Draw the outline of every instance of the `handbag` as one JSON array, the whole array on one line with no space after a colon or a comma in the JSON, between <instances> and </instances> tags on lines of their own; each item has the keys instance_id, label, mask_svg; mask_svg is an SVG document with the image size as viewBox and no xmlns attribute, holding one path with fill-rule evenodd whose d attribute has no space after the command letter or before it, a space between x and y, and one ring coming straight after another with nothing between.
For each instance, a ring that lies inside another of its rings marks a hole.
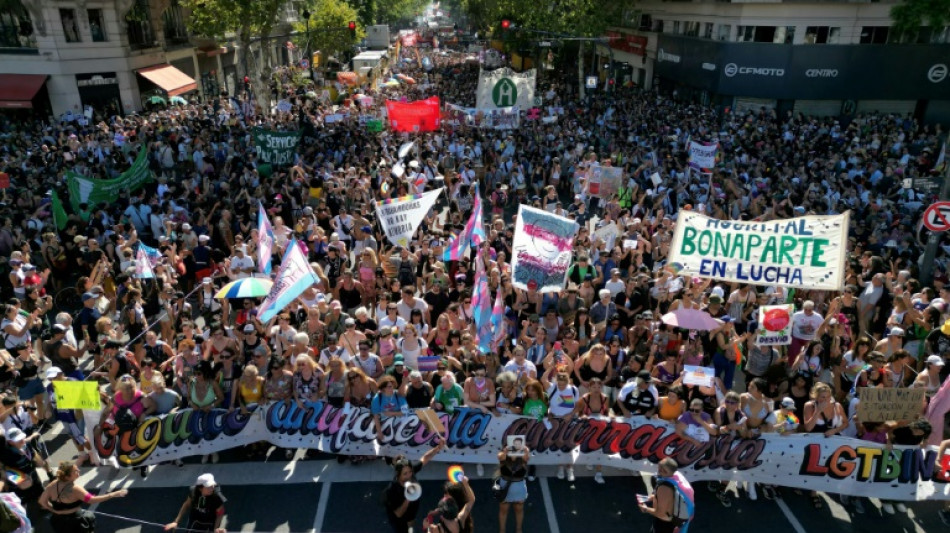
<instances>
[{"instance_id":1,"label":"handbag","mask_svg":"<svg viewBox=\"0 0 950 533\"><path fill-rule=\"evenodd\" d=\"M492 494L497 501L502 502L506 499L511 485L511 482L499 476L499 477L493 479L493 483L491 488Z\"/></svg>"}]
</instances>

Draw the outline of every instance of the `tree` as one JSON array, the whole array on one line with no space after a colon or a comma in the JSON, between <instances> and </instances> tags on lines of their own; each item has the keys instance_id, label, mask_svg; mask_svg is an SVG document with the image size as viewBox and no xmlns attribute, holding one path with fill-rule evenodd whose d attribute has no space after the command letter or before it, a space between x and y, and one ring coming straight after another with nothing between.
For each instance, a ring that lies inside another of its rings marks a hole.
<instances>
[{"instance_id":1,"label":"tree","mask_svg":"<svg viewBox=\"0 0 950 533\"><path fill-rule=\"evenodd\" d=\"M894 23L892 29L900 34L906 34L915 35L921 26L928 25L933 28L942 28L950 23L950 0L905 0L891 8L890 15Z\"/></svg>"},{"instance_id":2,"label":"tree","mask_svg":"<svg viewBox=\"0 0 950 533\"><path fill-rule=\"evenodd\" d=\"M366 24L369 25L374 23L395 25L401 22L408 21L421 14L429 0L377 0L375 3L375 17L373 22Z\"/></svg>"},{"instance_id":3,"label":"tree","mask_svg":"<svg viewBox=\"0 0 950 533\"><path fill-rule=\"evenodd\" d=\"M222 38L233 31L237 36L239 45L235 60L236 64L246 65L245 74L251 80L259 105L264 109L270 109L270 91L268 85L271 63L270 53L261 53L259 62L250 51L255 43L259 50L263 50L260 45L261 40L269 35L278 21L278 16L289 0L181 0L181 5L190 11L189 26L193 33L209 37Z\"/></svg>"},{"instance_id":4,"label":"tree","mask_svg":"<svg viewBox=\"0 0 950 533\"><path fill-rule=\"evenodd\" d=\"M358 19L357 11L348 4L331 0L313 0L306 6L311 12L309 26L310 30L310 44L309 48L311 52L322 51L324 57L339 54L352 48L354 43L365 36L365 30L358 23L355 37L346 29L350 21L354 21ZM306 21L294 23L294 30L297 34L294 39L296 45L301 48L307 49ZM322 31L327 29L340 31Z\"/></svg>"}]
</instances>

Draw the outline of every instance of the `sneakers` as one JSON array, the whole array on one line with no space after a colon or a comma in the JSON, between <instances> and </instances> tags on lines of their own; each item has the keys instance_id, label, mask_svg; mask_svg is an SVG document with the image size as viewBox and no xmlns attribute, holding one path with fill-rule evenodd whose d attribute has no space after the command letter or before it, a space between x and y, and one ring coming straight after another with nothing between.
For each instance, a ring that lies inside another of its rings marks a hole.
<instances>
[{"instance_id":1,"label":"sneakers","mask_svg":"<svg viewBox=\"0 0 950 533\"><path fill-rule=\"evenodd\" d=\"M174 465L180 468L185 466L182 460L180 459L175 459L173 462Z\"/></svg>"},{"instance_id":2,"label":"sneakers","mask_svg":"<svg viewBox=\"0 0 950 533\"><path fill-rule=\"evenodd\" d=\"M599 484L605 484L605 481L603 476L601 472L596 472L594 476L594 481Z\"/></svg>"},{"instance_id":3,"label":"sneakers","mask_svg":"<svg viewBox=\"0 0 950 533\"><path fill-rule=\"evenodd\" d=\"M751 482L746 482L746 489L747 495L750 501L757 501L757 494L756 485Z\"/></svg>"},{"instance_id":4,"label":"sneakers","mask_svg":"<svg viewBox=\"0 0 950 533\"><path fill-rule=\"evenodd\" d=\"M865 514L865 507L863 502L863 498L857 496L854 500L854 509L857 514Z\"/></svg>"},{"instance_id":5,"label":"sneakers","mask_svg":"<svg viewBox=\"0 0 950 533\"><path fill-rule=\"evenodd\" d=\"M479 477L485 476L484 475L484 466L480 463L476 465L476 472Z\"/></svg>"},{"instance_id":6,"label":"sneakers","mask_svg":"<svg viewBox=\"0 0 950 533\"><path fill-rule=\"evenodd\" d=\"M149 469L150 468L146 466L140 468L140 474L143 479L147 478Z\"/></svg>"},{"instance_id":7,"label":"sneakers","mask_svg":"<svg viewBox=\"0 0 950 533\"><path fill-rule=\"evenodd\" d=\"M565 470L563 466L559 466L557 470L557 478L563 480L565 477Z\"/></svg>"},{"instance_id":8,"label":"sneakers","mask_svg":"<svg viewBox=\"0 0 950 533\"><path fill-rule=\"evenodd\" d=\"M214 464L218 463L219 459L219 455L218 453L215 453L211 454L211 462Z\"/></svg>"},{"instance_id":9,"label":"sneakers","mask_svg":"<svg viewBox=\"0 0 950 533\"><path fill-rule=\"evenodd\" d=\"M567 479L570 483L575 481L575 476L574 471L572 467L567 467L566 471Z\"/></svg>"},{"instance_id":10,"label":"sneakers","mask_svg":"<svg viewBox=\"0 0 950 533\"><path fill-rule=\"evenodd\" d=\"M907 508L905 504L899 502L895 504L896 511L900 513L905 513L907 512Z\"/></svg>"},{"instance_id":11,"label":"sneakers","mask_svg":"<svg viewBox=\"0 0 950 533\"><path fill-rule=\"evenodd\" d=\"M766 500L771 501L776 498L776 493L774 488L770 486L766 485L762 487L762 495Z\"/></svg>"},{"instance_id":12,"label":"sneakers","mask_svg":"<svg viewBox=\"0 0 950 533\"><path fill-rule=\"evenodd\" d=\"M536 476L532 474L527 475L527 479L529 482L533 482L536 480Z\"/></svg>"},{"instance_id":13,"label":"sneakers","mask_svg":"<svg viewBox=\"0 0 950 533\"><path fill-rule=\"evenodd\" d=\"M938 511L938 515L939 515L941 520L946 526L950 526L950 509L942 509Z\"/></svg>"},{"instance_id":14,"label":"sneakers","mask_svg":"<svg viewBox=\"0 0 950 533\"><path fill-rule=\"evenodd\" d=\"M884 513L888 515L894 515L895 511L894 507L891 503L887 502L883 503L881 507Z\"/></svg>"},{"instance_id":15,"label":"sneakers","mask_svg":"<svg viewBox=\"0 0 950 533\"><path fill-rule=\"evenodd\" d=\"M721 504L726 508L731 508L732 504L731 500L728 494L724 491L719 491L717 496Z\"/></svg>"}]
</instances>

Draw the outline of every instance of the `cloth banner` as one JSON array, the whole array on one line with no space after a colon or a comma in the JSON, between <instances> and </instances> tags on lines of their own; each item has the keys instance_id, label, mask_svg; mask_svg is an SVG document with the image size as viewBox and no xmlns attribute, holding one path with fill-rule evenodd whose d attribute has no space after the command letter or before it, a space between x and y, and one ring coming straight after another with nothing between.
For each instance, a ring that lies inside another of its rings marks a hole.
<instances>
[{"instance_id":1,"label":"cloth banner","mask_svg":"<svg viewBox=\"0 0 950 533\"><path fill-rule=\"evenodd\" d=\"M365 124L367 131L375 133L381 132L383 129L383 121L379 119L369 119Z\"/></svg>"},{"instance_id":2,"label":"cloth banner","mask_svg":"<svg viewBox=\"0 0 950 533\"><path fill-rule=\"evenodd\" d=\"M411 238L441 193L443 189L438 189L420 194L388 199L375 203L377 217L388 239L395 245L407 247Z\"/></svg>"},{"instance_id":3,"label":"cloth banner","mask_svg":"<svg viewBox=\"0 0 950 533\"><path fill-rule=\"evenodd\" d=\"M71 171L66 171L67 185L70 197L69 199L74 211L78 213L80 204L85 203L91 207L103 203L114 203L122 190L129 193L135 191L151 180L152 176L148 166L147 148L143 145L130 168L114 179L91 179Z\"/></svg>"},{"instance_id":4,"label":"cloth banner","mask_svg":"<svg viewBox=\"0 0 950 533\"><path fill-rule=\"evenodd\" d=\"M591 195L604 199L610 199L618 194L623 184L623 168L619 167L609 167L597 165L589 171L589 191Z\"/></svg>"},{"instance_id":5,"label":"cloth banner","mask_svg":"<svg viewBox=\"0 0 950 533\"><path fill-rule=\"evenodd\" d=\"M760 306L758 313L758 330L756 333L756 343L760 346L789 345L791 342L792 317L795 311L793 305L782 305Z\"/></svg>"},{"instance_id":6,"label":"cloth banner","mask_svg":"<svg viewBox=\"0 0 950 533\"><path fill-rule=\"evenodd\" d=\"M94 381L72 381L63 380L59 381L52 381L56 398L56 409L82 409L97 410L101 409L98 382Z\"/></svg>"},{"instance_id":7,"label":"cloth banner","mask_svg":"<svg viewBox=\"0 0 950 533\"><path fill-rule=\"evenodd\" d=\"M719 220L691 211L680 211L670 249L669 265L683 274L741 283L827 290L841 290L844 281L847 235L850 212L831 216L810 216L761 222L729 221Z\"/></svg>"},{"instance_id":8,"label":"cloth banner","mask_svg":"<svg viewBox=\"0 0 950 533\"><path fill-rule=\"evenodd\" d=\"M294 239L288 245L284 255L275 281L269 293L260 306L258 318L262 323L266 323L312 285L320 281L314 272L296 239Z\"/></svg>"},{"instance_id":9,"label":"cloth banner","mask_svg":"<svg viewBox=\"0 0 950 533\"><path fill-rule=\"evenodd\" d=\"M512 251L512 280L515 287L524 290L536 287L540 293L557 292L563 288L573 249L573 241L579 228L577 223L569 219L521 204L516 225Z\"/></svg>"},{"instance_id":10,"label":"cloth banner","mask_svg":"<svg viewBox=\"0 0 950 533\"><path fill-rule=\"evenodd\" d=\"M514 106L509 108L495 109L484 110L484 117L483 126L499 130L508 130L517 129L520 125L520 106Z\"/></svg>"},{"instance_id":11,"label":"cloth banner","mask_svg":"<svg viewBox=\"0 0 950 533\"><path fill-rule=\"evenodd\" d=\"M272 258L275 240L272 226L262 204L259 204L258 223L258 240L257 245L258 265L258 271L266 275L270 275L272 268Z\"/></svg>"},{"instance_id":12,"label":"cloth banner","mask_svg":"<svg viewBox=\"0 0 950 533\"><path fill-rule=\"evenodd\" d=\"M257 127L252 130L254 141L257 151L259 162L277 166L291 165L294 161L294 157L301 135L302 131L291 132L275 131Z\"/></svg>"},{"instance_id":13,"label":"cloth banner","mask_svg":"<svg viewBox=\"0 0 950 533\"><path fill-rule=\"evenodd\" d=\"M536 70L534 69L519 73L506 67L489 71L481 69L476 92L476 107L481 110L490 110L517 106L522 109L530 109L534 104L536 81Z\"/></svg>"},{"instance_id":14,"label":"cloth banner","mask_svg":"<svg viewBox=\"0 0 950 533\"><path fill-rule=\"evenodd\" d=\"M493 415L463 408L450 415L439 413L448 447L434 459L443 463L492 464L508 435L526 435L526 444L532 451L531 463L539 465L597 465L655 474L657 462L666 457L675 459L690 482L709 480L749 481L840 494L898 500L950 500L950 472L936 464L936 449L896 445L888 452L883 445L855 439L808 434L766 434L749 440L726 435L695 445L676 434L674 425L661 420L609 418L547 419L543 421L516 415ZM368 408L351 408L348 413L322 402L279 402L266 405L249 405L248 414L220 409L203 412L187 408L168 415L145 418L137 429L118 430L110 414L95 429L95 446L102 457L114 456L122 466L139 467L190 456L206 455L264 440L282 448L305 448L346 455L404 455L414 460L433 447L436 437L414 412L406 416L381 418L382 440L378 441L372 414Z\"/></svg>"},{"instance_id":15,"label":"cloth banner","mask_svg":"<svg viewBox=\"0 0 950 533\"><path fill-rule=\"evenodd\" d=\"M707 172L715 166L718 150L718 143L706 143L691 141L689 143L689 167Z\"/></svg>"},{"instance_id":16,"label":"cloth banner","mask_svg":"<svg viewBox=\"0 0 950 533\"><path fill-rule=\"evenodd\" d=\"M396 132L428 132L438 130L441 124L440 102L438 97L434 96L427 99L404 103L387 99L386 106L390 127Z\"/></svg>"}]
</instances>

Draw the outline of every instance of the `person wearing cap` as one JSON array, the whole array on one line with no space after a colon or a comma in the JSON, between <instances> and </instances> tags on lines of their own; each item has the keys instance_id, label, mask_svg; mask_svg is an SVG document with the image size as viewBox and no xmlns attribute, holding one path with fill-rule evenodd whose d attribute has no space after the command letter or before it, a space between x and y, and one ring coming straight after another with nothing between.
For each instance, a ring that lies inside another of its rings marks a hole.
<instances>
[{"instance_id":1,"label":"person wearing cap","mask_svg":"<svg viewBox=\"0 0 950 533\"><path fill-rule=\"evenodd\" d=\"M36 468L45 466L52 479L52 472L48 465L39 454L35 453L28 445L31 440L39 438L39 432L29 436L19 428L13 428L6 432L5 438L0 445L0 461L6 469L14 469L24 474L23 478L16 482L9 481L14 493L25 503L35 502L42 493L43 487Z\"/></svg>"},{"instance_id":2,"label":"person wearing cap","mask_svg":"<svg viewBox=\"0 0 950 533\"><path fill-rule=\"evenodd\" d=\"M606 289L601 289L598 293L599 300L590 307L589 317L594 326L601 330L605 325L607 318L617 314L617 309L616 305L612 300L612 294L610 290Z\"/></svg>"},{"instance_id":3,"label":"person wearing cap","mask_svg":"<svg viewBox=\"0 0 950 533\"><path fill-rule=\"evenodd\" d=\"M173 531L181 527L189 531L215 533L226 533L226 529L222 525L225 515L225 504L227 500L221 492L213 475L209 473L205 473L198 476L195 485L191 488L174 521L169 523L164 526L165 531ZM185 519L186 512L188 516L186 523Z\"/></svg>"},{"instance_id":4,"label":"person wearing cap","mask_svg":"<svg viewBox=\"0 0 950 533\"><path fill-rule=\"evenodd\" d=\"M925 361L925 368L917 376L912 385L915 388L924 388L928 398L932 397L939 389L941 385L940 371L947 364L942 357L938 355L929 355Z\"/></svg>"},{"instance_id":5,"label":"person wearing cap","mask_svg":"<svg viewBox=\"0 0 950 533\"><path fill-rule=\"evenodd\" d=\"M65 326L58 324L54 324L51 329L51 333L52 337L47 341L43 341L42 346L43 352L53 365L62 369L67 376L75 379L81 381L85 379L83 372L78 368L79 360L84 353L64 342L66 336L67 330Z\"/></svg>"},{"instance_id":6,"label":"person wearing cap","mask_svg":"<svg viewBox=\"0 0 950 533\"><path fill-rule=\"evenodd\" d=\"M231 281L250 277L255 272L255 263L254 259L247 255L247 245L243 243L238 243L233 248L233 255L226 261L225 268Z\"/></svg>"},{"instance_id":7,"label":"person wearing cap","mask_svg":"<svg viewBox=\"0 0 950 533\"><path fill-rule=\"evenodd\" d=\"M652 377L649 371L643 370L637 374L636 378L631 380L624 384L617 396L617 405L623 417L628 418L634 416L643 416L650 419L656 414L659 398L659 394L656 388L652 383Z\"/></svg>"}]
</instances>

